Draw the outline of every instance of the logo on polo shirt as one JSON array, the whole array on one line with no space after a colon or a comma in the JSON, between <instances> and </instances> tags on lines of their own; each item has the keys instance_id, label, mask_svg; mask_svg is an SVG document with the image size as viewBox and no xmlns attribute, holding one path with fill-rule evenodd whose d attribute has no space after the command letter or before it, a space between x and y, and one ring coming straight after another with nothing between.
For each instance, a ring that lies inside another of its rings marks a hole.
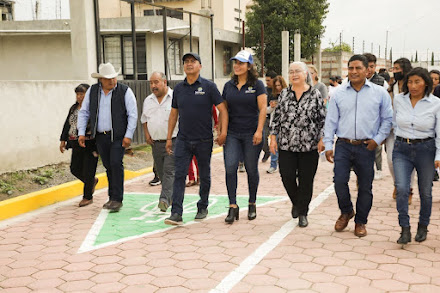
<instances>
[{"instance_id":1,"label":"logo on polo shirt","mask_svg":"<svg viewBox=\"0 0 440 293\"><path fill-rule=\"evenodd\" d=\"M198 91L195 91L195 95L203 95L206 93L204 92L202 87L200 87L196 90Z\"/></svg>"},{"instance_id":2,"label":"logo on polo shirt","mask_svg":"<svg viewBox=\"0 0 440 293\"><path fill-rule=\"evenodd\" d=\"M248 88L245 92L246 93L255 93L256 92L255 88L254 90L252 86L251 86L249 87Z\"/></svg>"}]
</instances>

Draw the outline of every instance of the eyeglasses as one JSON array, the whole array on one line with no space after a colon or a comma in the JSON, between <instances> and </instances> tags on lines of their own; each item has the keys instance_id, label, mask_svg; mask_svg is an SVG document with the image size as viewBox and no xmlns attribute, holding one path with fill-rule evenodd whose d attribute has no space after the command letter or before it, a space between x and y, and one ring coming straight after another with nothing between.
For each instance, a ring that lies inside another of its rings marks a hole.
<instances>
[{"instance_id":1,"label":"eyeglasses","mask_svg":"<svg viewBox=\"0 0 440 293\"><path fill-rule=\"evenodd\" d=\"M289 74L293 74L291 75L295 74L299 74L304 72L304 70L296 69L298 70L289 70Z\"/></svg>"}]
</instances>

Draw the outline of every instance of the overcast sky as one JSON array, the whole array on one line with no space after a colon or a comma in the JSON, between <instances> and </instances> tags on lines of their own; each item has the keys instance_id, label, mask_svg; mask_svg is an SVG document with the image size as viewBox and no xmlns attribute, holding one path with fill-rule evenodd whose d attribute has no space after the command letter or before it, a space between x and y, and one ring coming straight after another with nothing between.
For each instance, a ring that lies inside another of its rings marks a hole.
<instances>
[{"instance_id":1,"label":"overcast sky","mask_svg":"<svg viewBox=\"0 0 440 293\"><path fill-rule=\"evenodd\" d=\"M380 55L383 59L386 42L386 33L388 29L388 58L390 48L393 47L393 60L402 57L412 58L418 50L419 61L425 60L428 51L429 61L433 50L436 60L440 59L440 24L439 20L440 10L440 0L327 0L330 5L328 14L324 21L325 31L322 43L322 48L329 47L330 41L339 43L339 36L342 31L343 41L351 45L355 36L355 53L362 53L363 41L365 41L365 52L371 52L371 46L373 42L373 53L378 56L380 44Z\"/></svg>"}]
</instances>

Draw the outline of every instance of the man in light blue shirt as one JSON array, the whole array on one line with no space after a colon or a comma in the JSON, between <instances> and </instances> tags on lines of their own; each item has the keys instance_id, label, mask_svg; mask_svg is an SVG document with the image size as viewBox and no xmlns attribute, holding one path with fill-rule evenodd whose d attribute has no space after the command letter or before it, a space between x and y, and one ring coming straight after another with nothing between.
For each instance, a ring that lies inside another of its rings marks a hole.
<instances>
[{"instance_id":1,"label":"man in light blue shirt","mask_svg":"<svg viewBox=\"0 0 440 293\"><path fill-rule=\"evenodd\" d=\"M355 215L348 185L352 165L358 178L358 196L356 204L355 229L354 234L359 237L366 236L367 232L365 227L372 204L372 183L374 175L375 150L385 139L391 131L393 113L391 105L391 100L387 92L382 88L372 83L366 79L368 64L367 57L360 55L353 55L348 62L349 82L342 85L330 102L326 119L324 135L325 154L328 161L334 164L334 183L341 215L335 225L335 230L339 232L345 229L350 219ZM338 138L335 148L335 154L333 154L333 142L335 134Z\"/></svg>"},{"instance_id":2,"label":"man in light blue shirt","mask_svg":"<svg viewBox=\"0 0 440 293\"><path fill-rule=\"evenodd\" d=\"M91 133L91 137L96 137L97 147L104 166L106 168L109 185L108 191L109 201L102 207L117 213L122 206L124 177L123 156L126 148L130 146L131 142L137 123L137 108L136 99L132 91L128 86L117 83L117 77L120 72L116 72L112 64L107 63L99 65L99 73L93 73L91 77L100 79L98 83L91 86L86 93L81 109L78 115L78 123L77 121L79 139L78 139L80 146L85 147L85 131L88 124L90 125Z\"/></svg>"}]
</instances>

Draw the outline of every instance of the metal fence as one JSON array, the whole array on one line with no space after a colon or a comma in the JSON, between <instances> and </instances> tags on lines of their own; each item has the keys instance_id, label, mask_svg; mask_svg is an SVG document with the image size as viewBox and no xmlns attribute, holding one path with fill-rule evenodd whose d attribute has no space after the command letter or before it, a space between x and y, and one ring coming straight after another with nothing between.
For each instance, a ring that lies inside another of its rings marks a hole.
<instances>
[{"instance_id":1,"label":"metal fence","mask_svg":"<svg viewBox=\"0 0 440 293\"><path fill-rule=\"evenodd\" d=\"M118 82L126 85L130 87L136 96L138 112L138 119L137 126L136 130L134 134L132 144L142 144L146 142L145 137L141 123L140 119L142 112L143 107L143 103L146 97L151 94L150 86L149 81L141 80L123 80ZM173 89L181 80L173 80L168 82L168 86Z\"/></svg>"}]
</instances>

